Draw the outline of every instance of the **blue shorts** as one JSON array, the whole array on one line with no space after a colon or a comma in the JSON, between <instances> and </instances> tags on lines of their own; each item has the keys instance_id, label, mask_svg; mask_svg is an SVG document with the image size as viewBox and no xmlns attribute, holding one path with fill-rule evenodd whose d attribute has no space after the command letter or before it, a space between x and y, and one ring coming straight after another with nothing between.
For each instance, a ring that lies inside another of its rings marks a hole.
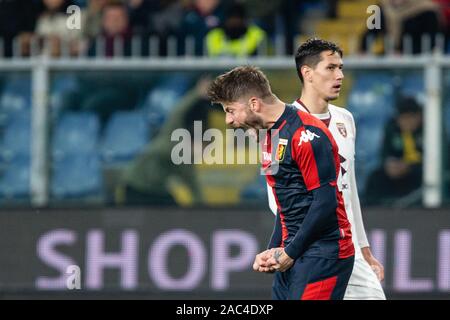
<instances>
[{"instance_id":1,"label":"blue shorts","mask_svg":"<svg viewBox=\"0 0 450 320\"><path fill-rule=\"evenodd\" d=\"M272 288L272 299L277 300L342 300L344 296L352 271L354 262L354 256L343 259L329 259L314 257L302 257L296 260L293 266L288 270L284 272L276 272L275 275Z\"/></svg>"}]
</instances>

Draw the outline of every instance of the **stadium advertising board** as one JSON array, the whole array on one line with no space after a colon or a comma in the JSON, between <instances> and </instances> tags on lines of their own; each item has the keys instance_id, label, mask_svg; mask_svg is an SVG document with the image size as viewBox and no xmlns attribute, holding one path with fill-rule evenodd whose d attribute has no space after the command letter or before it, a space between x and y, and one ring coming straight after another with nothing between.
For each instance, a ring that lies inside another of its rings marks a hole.
<instances>
[{"instance_id":1,"label":"stadium advertising board","mask_svg":"<svg viewBox=\"0 0 450 320\"><path fill-rule=\"evenodd\" d=\"M144 293L148 298L229 298L270 299L271 276L253 272L251 268L255 254L263 250L272 231L273 218L268 211L261 209L162 209L112 209L20 211L1 212L0 290L4 293L39 292L89 293L110 294ZM450 297L450 214L444 210L428 211L419 210L397 211L378 209L366 209L365 214L366 227L374 255L385 265L386 278L384 285L388 297L400 298L413 296L422 297Z\"/></svg>"}]
</instances>

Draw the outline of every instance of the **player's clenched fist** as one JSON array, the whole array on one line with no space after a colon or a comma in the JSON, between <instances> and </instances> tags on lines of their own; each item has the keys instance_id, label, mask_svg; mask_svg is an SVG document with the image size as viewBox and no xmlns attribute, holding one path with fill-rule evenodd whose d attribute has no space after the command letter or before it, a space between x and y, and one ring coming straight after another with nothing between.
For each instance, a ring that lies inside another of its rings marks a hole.
<instances>
[{"instance_id":1,"label":"player's clenched fist","mask_svg":"<svg viewBox=\"0 0 450 320\"><path fill-rule=\"evenodd\" d=\"M272 250L266 250L256 255L253 265L253 269L256 271L261 272L274 272L275 270L268 262L269 260L272 256Z\"/></svg>"}]
</instances>

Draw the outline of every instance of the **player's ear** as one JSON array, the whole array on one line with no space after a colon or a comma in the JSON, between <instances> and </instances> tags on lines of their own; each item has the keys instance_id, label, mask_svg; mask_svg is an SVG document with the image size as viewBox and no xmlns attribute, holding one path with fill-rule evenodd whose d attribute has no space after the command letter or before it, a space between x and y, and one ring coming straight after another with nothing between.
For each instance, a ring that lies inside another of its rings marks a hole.
<instances>
[{"instance_id":1,"label":"player's ear","mask_svg":"<svg viewBox=\"0 0 450 320\"><path fill-rule=\"evenodd\" d=\"M307 65L303 65L300 70L301 73L303 77L304 81L311 82L312 80L312 68Z\"/></svg>"},{"instance_id":2,"label":"player's ear","mask_svg":"<svg viewBox=\"0 0 450 320\"><path fill-rule=\"evenodd\" d=\"M255 97L251 97L249 100L249 106L251 111L255 112L259 112L261 106L260 101L259 99Z\"/></svg>"}]
</instances>

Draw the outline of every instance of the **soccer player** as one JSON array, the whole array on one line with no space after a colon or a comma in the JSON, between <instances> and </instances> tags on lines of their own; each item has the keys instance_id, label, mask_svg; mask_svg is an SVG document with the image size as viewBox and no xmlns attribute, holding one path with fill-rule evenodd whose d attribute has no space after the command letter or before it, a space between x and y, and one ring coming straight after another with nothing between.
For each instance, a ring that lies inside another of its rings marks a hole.
<instances>
[{"instance_id":1,"label":"soccer player","mask_svg":"<svg viewBox=\"0 0 450 320\"><path fill-rule=\"evenodd\" d=\"M265 272L264 268L276 269L272 292L273 299L343 299L346 288L352 271L354 259L354 247L352 242L351 227L347 217L341 193L337 187L337 179L340 168L337 146L325 124L315 117L281 101L273 94L266 76L257 68L249 66L236 68L216 78L207 91L211 101L222 104L228 125L237 128L260 130L267 129L265 139L261 140L263 155L262 168L276 198L277 212L274 230L269 246L270 256L267 266L259 265L256 260L265 253L259 254L255 260L254 270Z\"/></svg>"},{"instance_id":2,"label":"soccer player","mask_svg":"<svg viewBox=\"0 0 450 320\"><path fill-rule=\"evenodd\" d=\"M350 300L354 299L363 300L377 299L382 300L386 298L380 283L384 276L384 269L378 260L372 255L364 227L356 183L354 163L355 153L355 140L356 134L355 123L352 115L349 111L331 104L329 102L338 98L344 76L343 72L342 51L337 45L331 42L315 38L307 41L300 46L297 50L295 58L297 72L303 86L300 98L292 104L299 109L309 113L318 118L327 126L338 146L341 169L339 173L338 188L343 193L346 212L352 227L352 235L355 248L355 262L352 274L346 291L345 298ZM269 203L272 210L276 215L276 204L270 184L268 185Z\"/></svg>"}]
</instances>

